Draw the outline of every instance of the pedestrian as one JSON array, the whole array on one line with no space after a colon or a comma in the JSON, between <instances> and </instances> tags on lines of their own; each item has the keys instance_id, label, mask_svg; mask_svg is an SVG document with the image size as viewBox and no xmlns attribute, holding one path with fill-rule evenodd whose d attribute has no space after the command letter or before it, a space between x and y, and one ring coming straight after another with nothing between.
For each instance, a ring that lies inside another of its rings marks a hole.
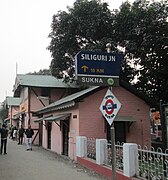
<instances>
[{"instance_id":1,"label":"pedestrian","mask_svg":"<svg viewBox=\"0 0 168 180\"><path fill-rule=\"evenodd\" d=\"M6 148L7 144L8 131L5 124L3 124L1 130L0 128L1 138L1 152L0 153L1 155L4 149L4 154L7 154L6 149L7 151L7 146Z\"/></svg>"},{"instance_id":2,"label":"pedestrian","mask_svg":"<svg viewBox=\"0 0 168 180\"><path fill-rule=\"evenodd\" d=\"M13 140L16 141L17 141L17 129L15 125L13 132Z\"/></svg>"},{"instance_id":3,"label":"pedestrian","mask_svg":"<svg viewBox=\"0 0 168 180\"><path fill-rule=\"evenodd\" d=\"M30 123L28 126L28 127L25 132L27 139L27 151L30 150L32 151L32 137L34 134L33 128L32 130Z\"/></svg>"},{"instance_id":4,"label":"pedestrian","mask_svg":"<svg viewBox=\"0 0 168 180\"><path fill-rule=\"evenodd\" d=\"M10 136L13 141L13 133L14 129L13 124L11 127Z\"/></svg>"},{"instance_id":5,"label":"pedestrian","mask_svg":"<svg viewBox=\"0 0 168 180\"><path fill-rule=\"evenodd\" d=\"M21 144L22 146L23 140L25 129L24 130L22 123L21 126L19 129L19 140L18 145Z\"/></svg>"}]
</instances>

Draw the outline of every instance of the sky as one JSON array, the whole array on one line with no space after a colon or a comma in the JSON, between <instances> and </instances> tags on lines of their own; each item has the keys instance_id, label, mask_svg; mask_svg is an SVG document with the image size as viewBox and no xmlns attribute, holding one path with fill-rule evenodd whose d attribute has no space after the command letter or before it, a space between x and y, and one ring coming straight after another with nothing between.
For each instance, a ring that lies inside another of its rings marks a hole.
<instances>
[{"instance_id":1,"label":"sky","mask_svg":"<svg viewBox=\"0 0 168 180\"><path fill-rule=\"evenodd\" d=\"M15 82L16 74L24 74L35 71L37 72L41 69L48 69L50 65L51 60L51 56L50 52L46 49L49 44L51 39L48 38L48 34L52 31L51 30L50 26L52 22L52 16L60 10L67 10L67 6L73 6L74 0L60 0L62 1L54 0L0 0L0 102L3 102L6 98L6 96L13 96L13 86ZM102 0L102 2L106 2L110 4L109 9L117 9L121 5L124 0Z\"/></svg>"}]
</instances>

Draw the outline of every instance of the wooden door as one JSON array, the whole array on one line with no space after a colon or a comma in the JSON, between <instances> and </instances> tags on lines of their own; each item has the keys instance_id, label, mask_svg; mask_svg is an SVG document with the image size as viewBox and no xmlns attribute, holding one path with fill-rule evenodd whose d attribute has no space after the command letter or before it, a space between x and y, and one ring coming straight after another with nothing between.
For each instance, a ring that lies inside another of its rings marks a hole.
<instances>
[{"instance_id":1,"label":"wooden door","mask_svg":"<svg viewBox=\"0 0 168 180\"><path fill-rule=\"evenodd\" d=\"M47 124L47 148L50 149L51 149L51 125L52 125L49 121Z\"/></svg>"},{"instance_id":2,"label":"wooden door","mask_svg":"<svg viewBox=\"0 0 168 180\"><path fill-rule=\"evenodd\" d=\"M68 152L69 142L69 119L67 120L63 120L62 123L62 131L63 145L63 149L62 154L66 156L68 156Z\"/></svg>"},{"instance_id":3,"label":"wooden door","mask_svg":"<svg viewBox=\"0 0 168 180\"><path fill-rule=\"evenodd\" d=\"M40 123L39 124L39 146L42 146L42 142L43 132L43 122L42 122Z\"/></svg>"}]
</instances>

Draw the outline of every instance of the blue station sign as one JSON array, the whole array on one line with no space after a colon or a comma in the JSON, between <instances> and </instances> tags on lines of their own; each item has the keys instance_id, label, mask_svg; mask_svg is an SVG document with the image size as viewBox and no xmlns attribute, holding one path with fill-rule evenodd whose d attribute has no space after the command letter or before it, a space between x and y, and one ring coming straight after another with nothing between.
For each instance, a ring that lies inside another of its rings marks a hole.
<instances>
[{"instance_id":1,"label":"blue station sign","mask_svg":"<svg viewBox=\"0 0 168 180\"><path fill-rule=\"evenodd\" d=\"M101 52L83 51L78 52L75 57L76 67L76 76L79 77L79 80L85 82L91 81L91 85L106 85L107 83L107 78L114 78L114 79L118 78L120 73L121 67L121 63L123 58L123 54L109 53L105 52ZM94 83L95 81L96 79L96 84ZM87 80L86 78L84 77L87 77ZM89 77L90 80L88 80Z\"/></svg>"},{"instance_id":2,"label":"blue station sign","mask_svg":"<svg viewBox=\"0 0 168 180\"><path fill-rule=\"evenodd\" d=\"M77 74L97 75L108 76L119 76L121 67L121 62L123 58L123 55L121 54L110 53L102 52L96 52L84 51L80 51L76 56L77 61L76 62Z\"/></svg>"}]
</instances>

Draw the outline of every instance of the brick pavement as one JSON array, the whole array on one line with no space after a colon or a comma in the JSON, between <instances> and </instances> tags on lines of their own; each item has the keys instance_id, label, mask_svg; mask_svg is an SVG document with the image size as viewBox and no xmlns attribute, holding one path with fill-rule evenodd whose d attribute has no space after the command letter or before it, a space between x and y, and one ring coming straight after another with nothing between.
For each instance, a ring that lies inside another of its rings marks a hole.
<instances>
[{"instance_id":1,"label":"brick pavement","mask_svg":"<svg viewBox=\"0 0 168 180\"><path fill-rule=\"evenodd\" d=\"M88 170L77 165L71 161L67 159L57 155L54 153L37 146L33 146L33 151L26 151L26 145L17 145L17 142L10 139L8 139L7 151L7 155L0 155L0 180L99 180L106 179L102 177L93 172L88 171Z\"/></svg>"}]
</instances>

